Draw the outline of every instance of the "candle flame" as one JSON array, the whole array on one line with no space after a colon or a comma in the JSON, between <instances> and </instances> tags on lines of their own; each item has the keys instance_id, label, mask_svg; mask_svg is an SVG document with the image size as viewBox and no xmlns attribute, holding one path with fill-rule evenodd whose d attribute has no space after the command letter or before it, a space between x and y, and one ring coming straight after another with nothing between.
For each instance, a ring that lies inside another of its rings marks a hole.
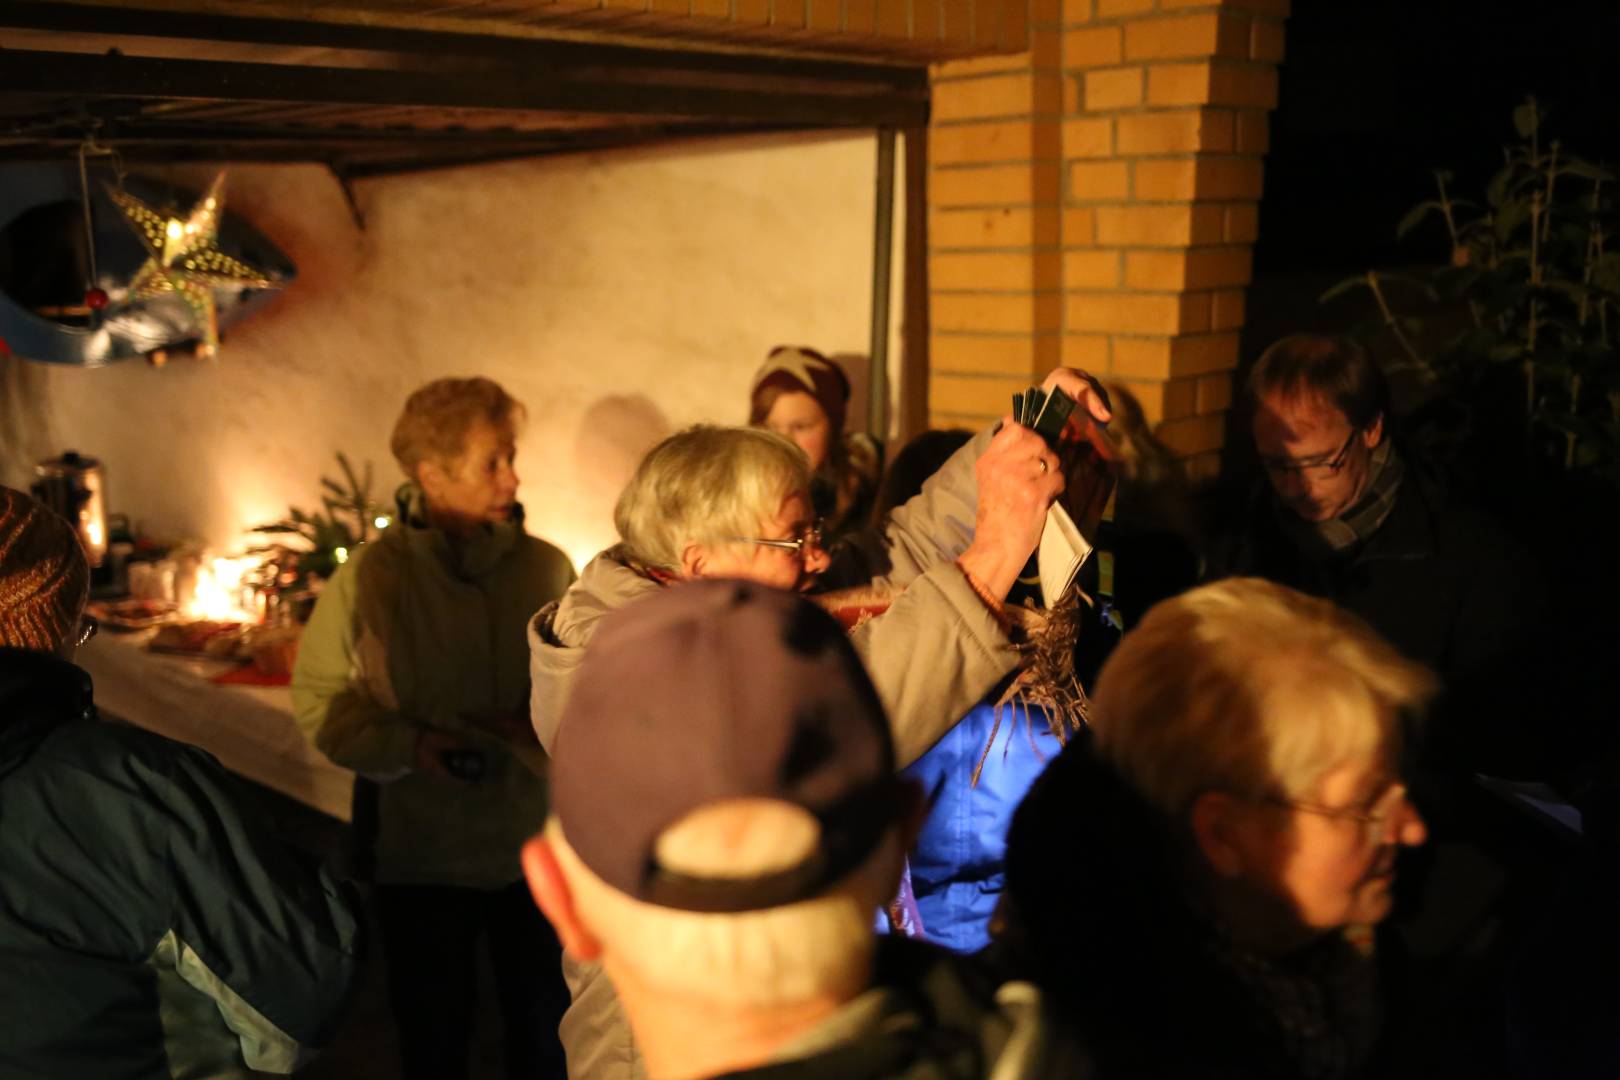
<instances>
[{"instance_id":1,"label":"candle flame","mask_svg":"<svg viewBox=\"0 0 1620 1080\"><path fill-rule=\"evenodd\" d=\"M247 607L247 590L244 585L244 579L248 572L258 565L258 560L250 557L215 558L198 566L196 585L192 597L186 606L187 614L195 618L219 621L258 622L258 616Z\"/></svg>"}]
</instances>

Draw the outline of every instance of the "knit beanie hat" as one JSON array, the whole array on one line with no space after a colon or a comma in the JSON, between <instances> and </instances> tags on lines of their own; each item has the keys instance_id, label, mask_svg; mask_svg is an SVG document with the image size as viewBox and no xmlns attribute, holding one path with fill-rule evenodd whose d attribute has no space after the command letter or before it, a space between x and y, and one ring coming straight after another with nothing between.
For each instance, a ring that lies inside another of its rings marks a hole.
<instances>
[{"instance_id":1,"label":"knit beanie hat","mask_svg":"<svg viewBox=\"0 0 1620 1080\"><path fill-rule=\"evenodd\" d=\"M769 353L766 360L753 377L750 394L751 411L749 423L756 426L763 423L769 410L763 405L764 389L775 387L787 392L806 392L814 397L828 417L835 437L843 432L851 389L847 376L840 367L815 350L801 346L778 346Z\"/></svg>"},{"instance_id":2,"label":"knit beanie hat","mask_svg":"<svg viewBox=\"0 0 1620 1080\"><path fill-rule=\"evenodd\" d=\"M88 597L89 567L78 535L64 519L25 493L0 486L0 646L54 653L75 633Z\"/></svg>"}]
</instances>

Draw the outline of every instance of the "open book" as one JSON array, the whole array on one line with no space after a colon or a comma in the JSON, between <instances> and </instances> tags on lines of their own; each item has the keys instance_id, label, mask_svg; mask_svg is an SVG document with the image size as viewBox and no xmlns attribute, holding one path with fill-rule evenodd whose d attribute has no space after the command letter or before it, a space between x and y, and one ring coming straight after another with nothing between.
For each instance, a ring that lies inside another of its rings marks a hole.
<instances>
[{"instance_id":1,"label":"open book","mask_svg":"<svg viewBox=\"0 0 1620 1080\"><path fill-rule=\"evenodd\" d=\"M1052 607L1073 584L1081 568L1094 549L1093 545L1080 530L1060 501L1049 507L1038 551L1038 561L1041 592L1046 607Z\"/></svg>"}]
</instances>

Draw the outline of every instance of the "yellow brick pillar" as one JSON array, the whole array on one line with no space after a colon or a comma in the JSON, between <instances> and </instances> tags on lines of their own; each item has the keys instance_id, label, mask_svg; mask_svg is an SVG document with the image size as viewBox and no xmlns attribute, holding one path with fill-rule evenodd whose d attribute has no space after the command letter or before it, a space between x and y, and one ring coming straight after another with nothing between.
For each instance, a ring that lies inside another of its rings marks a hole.
<instances>
[{"instance_id":1,"label":"yellow brick pillar","mask_svg":"<svg viewBox=\"0 0 1620 1080\"><path fill-rule=\"evenodd\" d=\"M934 424L975 423L1005 411L1010 390L1040 374L1057 358L1125 383L1162 437L1201 473L1213 469L1221 442L1251 266L1269 111L1275 107L1286 0L1033 0L1027 53L935 66L930 178L931 416Z\"/></svg>"},{"instance_id":2,"label":"yellow brick pillar","mask_svg":"<svg viewBox=\"0 0 1620 1080\"><path fill-rule=\"evenodd\" d=\"M1011 394L1028 386L1035 373L1051 369L1059 360L1063 310L1060 236L1062 83L1058 0L1032 0L1028 53L955 62L935 69L929 149L930 422L935 426L973 426L1009 410Z\"/></svg>"}]
</instances>

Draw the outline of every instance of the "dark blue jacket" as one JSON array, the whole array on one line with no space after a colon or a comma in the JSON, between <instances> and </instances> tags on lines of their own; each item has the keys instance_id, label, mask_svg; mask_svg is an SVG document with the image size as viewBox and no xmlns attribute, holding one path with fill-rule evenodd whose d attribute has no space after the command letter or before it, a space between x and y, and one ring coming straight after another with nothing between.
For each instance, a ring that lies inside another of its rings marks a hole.
<instances>
[{"instance_id":1,"label":"dark blue jacket","mask_svg":"<svg viewBox=\"0 0 1620 1080\"><path fill-rule=\"evenodd\" d=\"M282 845L266 826L237 805L233 782L210 755L151 733L96 719L89 677L73 664L40 653L0 648L0 1077L208 1078L244 1075L246 1068L289 1073L329 1037L359 972L360 928L350 893Z\"/></svg>"}]
</instances>

